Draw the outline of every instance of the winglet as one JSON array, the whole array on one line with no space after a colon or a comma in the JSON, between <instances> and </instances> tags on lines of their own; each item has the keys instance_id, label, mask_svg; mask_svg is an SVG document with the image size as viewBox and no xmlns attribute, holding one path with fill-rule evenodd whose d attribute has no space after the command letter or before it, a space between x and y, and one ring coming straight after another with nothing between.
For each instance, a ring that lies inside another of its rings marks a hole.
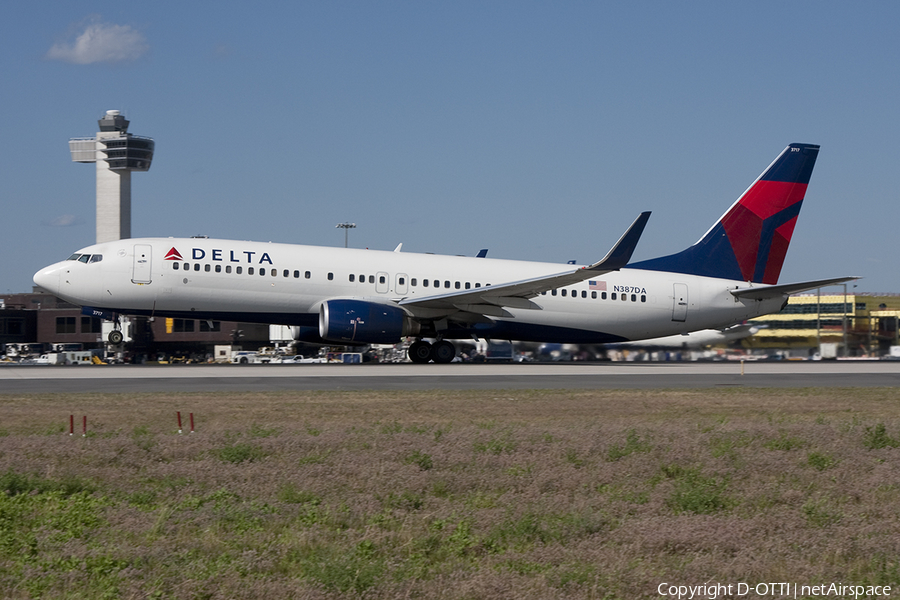
<instances>
[{"instance_id":1,"label":"winglet","mask_svg":"<svg viewBox=\"0 0 900 600\"><path fill-rule=\"evenodd\" d=\"M630 260L651 213L649 210L641 213L639 216L608 253L602 260L584 268L588 270L598 270L609 271L618 270L626 266Z\"/></svg>"},{"instance_id":2,"label":"winglet","mask_svg":"<svg viewBox=\"0 0 900 600\"><path fill-rule=\"evenodd\" d=\"M860 279L858 276L850 276L821 280L757 287L738 288L730 291L736 298L744 298L754 300L762 300L780 297L802 292L822 287L841 284L850 281Z\"/></svg>"}]
</instances>

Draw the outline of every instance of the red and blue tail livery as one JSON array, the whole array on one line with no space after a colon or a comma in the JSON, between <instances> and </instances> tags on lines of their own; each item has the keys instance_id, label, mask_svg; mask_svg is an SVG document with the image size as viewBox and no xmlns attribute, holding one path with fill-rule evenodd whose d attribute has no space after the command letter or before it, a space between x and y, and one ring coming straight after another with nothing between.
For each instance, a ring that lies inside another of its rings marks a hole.
<instances>
[{"instance_id":1,"label":"red and blue tail livery","mask_svg":"<svg viewBox=\"0 0 900 600\"><path fill-rule=\"evenodd\" d=\"M631 264L631 268L672 272L776 285L819 150L819 145L791 143L699 241L688 249L676 254Z\"/></svg>"}]
</instances>

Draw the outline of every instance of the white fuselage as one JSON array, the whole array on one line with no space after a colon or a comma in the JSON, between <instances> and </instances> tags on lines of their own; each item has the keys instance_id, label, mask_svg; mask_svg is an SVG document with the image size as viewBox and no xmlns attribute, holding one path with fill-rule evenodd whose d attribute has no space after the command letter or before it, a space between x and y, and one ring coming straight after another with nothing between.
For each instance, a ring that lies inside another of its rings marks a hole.
<instances>
[{"instance_id":1,"label":"white fuselage","mask_svg":"<svg viewBox=\"0 0 900 600\"><path fill-rule=\"evenodd\" d=\"M53 264L34 275L36 284L73 304L128 314L255 322L316 327L322 303L335 297L390 303L557 274L573 267L550 263L196 238L149 238L120 240L87 247L75 254L81 258ZM531 298L537 308L505 308L504 314L440 329L455 316L409 309L416 318L434 318L443 337L478 337L551 342L607 342L644 339L718 327L779 310L785 298L754 300L737 298L728 291L749 286L744 282L666 272L625 268Z\"/></svg>"}]
</instances>

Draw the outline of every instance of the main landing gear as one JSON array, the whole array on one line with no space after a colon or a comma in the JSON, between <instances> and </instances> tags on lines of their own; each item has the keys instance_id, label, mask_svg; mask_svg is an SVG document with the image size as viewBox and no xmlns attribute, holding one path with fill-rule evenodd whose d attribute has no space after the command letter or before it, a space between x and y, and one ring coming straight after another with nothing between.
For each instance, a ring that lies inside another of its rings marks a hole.
<instances>
[{"instance_id":1,"label":"main landing gear","mask_svg":"<svg viewBox=\"0 0 900 600\"><path fill-rule=\"evenodd\" d=\"M431 344L422 340L413 343L408 350L408 356L413 363L423 364L432 361L438 364L443 364L450 363L456 355L456 348L451 342L444 340Z\"/></svg>"},{"instance_id":2,"label":"main landing gear","mask_svg":"<svg viewBox=\"0 0 900 600\"><path fill-rule=\"evenodd\" d=\"M113 345L117 345L123 342L124 336L121 330L121 324L118 315L116 315L114 321L114 329L110 331L107 338L109 343Z\"/></svg>"}]
</instances>

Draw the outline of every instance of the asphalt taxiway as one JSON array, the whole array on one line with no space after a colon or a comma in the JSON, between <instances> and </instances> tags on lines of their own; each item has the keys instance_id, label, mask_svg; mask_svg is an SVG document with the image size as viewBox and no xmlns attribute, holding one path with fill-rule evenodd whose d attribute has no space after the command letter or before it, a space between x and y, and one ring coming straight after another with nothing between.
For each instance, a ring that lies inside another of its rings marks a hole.
<instances>
[{"instance_id":1,"label":"asphalt taxiway","mask_svg":"<svg viewBox=\"0 0 900 600\"><path fill-rule=\"evenodd\" d=\"M713 363L553 363L416 365L410 364L320 365L102 365L56 366L0 366L0 394L21 393L223 392L232 391L334 390L523 389L643 389L741 387L891 387L900 385L900 361L831 361L739 362Z\"/></svg>"}]
</instances>

